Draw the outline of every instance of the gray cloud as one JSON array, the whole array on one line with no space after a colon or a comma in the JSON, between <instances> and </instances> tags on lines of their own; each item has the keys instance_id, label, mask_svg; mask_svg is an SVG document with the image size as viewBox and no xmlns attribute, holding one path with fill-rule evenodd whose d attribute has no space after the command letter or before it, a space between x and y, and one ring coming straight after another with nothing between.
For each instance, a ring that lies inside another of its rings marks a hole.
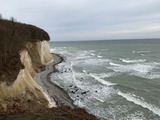
<instances>
[{"instance_id":1,"label":"gray cloud","mask_svg":"<svg viewBox=\"0 0 160 120\"><path fill-rule=\"evenodd\" d=\"M0 10L4 17L10 18L8 17L13 16L19 21L36 25L46 30L50 35L52 40L60 41L63 40L86 40L106 39L141 38L147 38L160 37L160 1L158 0L44 0L15 0L17 1L9 0L0 0L2 4L1 5Z\"/></svg>"}]
</instances>

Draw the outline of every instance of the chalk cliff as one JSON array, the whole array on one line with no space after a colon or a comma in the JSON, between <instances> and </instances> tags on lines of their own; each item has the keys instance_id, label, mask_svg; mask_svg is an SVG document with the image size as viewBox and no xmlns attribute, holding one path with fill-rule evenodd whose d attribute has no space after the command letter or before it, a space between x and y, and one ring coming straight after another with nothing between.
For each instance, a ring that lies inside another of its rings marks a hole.
<instances>
[{"instance_id":1,"label":"chalk cliff","mask_svg":"<svg viewBox=\"0 0 160 120\"><path fill-rule=\"evenodd\" d=\"M21 23L0 18L0 119L6 120L17 119L61 119L66 120L64 119L71 120L75 119L84 120L98 120L95 116L89 114L83 109L77 107L73 108L65 105L69 104L59 104L64 103L63 100L67 103L72 104L72 101L64 90L53 83L49 81L44 82L46 77L52 70L51 66L48 68L47 66L56 64L56 57L53 58L52 54L50 52L50 47L48 42L50 38L47 32L42 29L32 25ZM48 72L44 71L45 69L45 65L51 61L55 61L46 66ZM48 89L42 89L41 85L42 86ZM54 89L47 91L54 86ZM60 61L61 58L57 56ZM48 94L44 92L45 90ZM49 97L52 96L52 99ZM42 71L42 73L38 73ZM39 83L39 79L41 80Z\"/></svg>"},{"instance_id":2,"label":"chalk cliff","mask_svg":"<svg viewBox=\"0 0 160 120\"><path fill-rule=\"evenodd\" d=\"M26 110L31 109L29 110L39 109L43 107L43 106L48 107L50 107L51 106L49 102L50 101L46 94L45 94L40 86L36 83L34 79L36 72L40 72L44 65L52 61L54 59L53 58L50 52L50 48L48 42L46 41L39 41L37 42L30 42L26 44L26 49L21 50L20 53L20 58L21 62L24 66L24 68L20 70L16 80L10 85L7 85L5 81L1 82L0 87L0 104L2 109L5 110L10 110L11 107L13 111L14 110L13 107L16 109L21 109Z\"/></svg>"},{"instance_id":3,"label":"chalk cliff","mask_svg":"<svg viewBox=\"0 0 160 120\"><path fill-rule=\"evenodd\" d=\"M0 21L0 111L7 111L11 112L18 111L36 110L44 108L51 107L49 97L45 94L40 86L36 83L35 78L36 73L42 71L47 63L53 60L53 58L51 54L50 53L50 49L48 41L50 38L47 32L42 29L35 26L23 23L15 22L17 21L4 19L1 18Z\"/></svg>"}]
</instances>

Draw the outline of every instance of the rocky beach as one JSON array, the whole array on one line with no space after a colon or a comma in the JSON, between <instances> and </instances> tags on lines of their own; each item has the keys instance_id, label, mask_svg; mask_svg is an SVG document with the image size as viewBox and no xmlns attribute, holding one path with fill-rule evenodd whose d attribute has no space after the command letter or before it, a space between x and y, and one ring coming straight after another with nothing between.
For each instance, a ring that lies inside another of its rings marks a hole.
<instances>
[{"instance_id":1,"label":"rocky beach","mask_svg":"<svg viewBox=\"0 0 160 120\"><path fill-rule=\"evenodd\" d=\"M52 107L56 107L65 105L67 106L71 106L69 107L74 108L76 107L73 103L72 99L68 96L68 93L57 85L50 81L50 77L49 77L51 73L56 72L56 70L55 65L56 65L63 61L63 58L53 53L52 55L53 55L54 60L47 64L44 71L41 72L36 75L36 80L43 89L48 96L49 97L51 98L50 105L51 103Z\"/></svg>"},{"instance_id":2,"label":"rocky beach","mask_svg":"<svg viewBox=\"0 0 160 120\"><path fill-rule=\"evenodd\" d=\"M58 72L54 66L62 62L63 62L63 58L60 56L56 54L52 53L54 60L49 63L46 65L44 70L36 74L35 81L40 85L43 90L45 95L47 98L49 102L50 108L45 108L42 110L40 110L32 112L28 111L29 112L24 111L20 111L15 113L11 112L5 113L7 112L1 112L0 115L0 120L22 120L20 119L27 120L98 120L94 115L87 113L84 109L80 108L79 108L73 104L73 100L71 99L66 91L57 85L53 82L50 81L50 74L54 74L54 72Z\"/></svg>"}]
</instances>

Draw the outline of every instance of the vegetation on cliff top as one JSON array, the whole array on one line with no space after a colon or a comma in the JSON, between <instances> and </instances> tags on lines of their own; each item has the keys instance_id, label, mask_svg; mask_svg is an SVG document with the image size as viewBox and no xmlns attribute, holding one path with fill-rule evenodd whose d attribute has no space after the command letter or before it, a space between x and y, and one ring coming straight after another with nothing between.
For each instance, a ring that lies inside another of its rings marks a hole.
<instances>
[{"instance_id":1,"label":"vegetation on cliff top","mask_svg":"<svg viewBox=\"0 0 160 120\"><path fill-rule=\"evenodd\" d=\"M10 83L15 80L18 74L20 69L23 68L23 65L22 65L20 60L19 51L24 48L25 48L27 42L33 42L45 40L49 40L50 38L47 32L46 32L42 29L32 25L16 22L15 18L11 17L10 20L4 19L3 20L1 13L0 16L0 81L5 81L8 83Z\"/></svg>"}]
</instances>

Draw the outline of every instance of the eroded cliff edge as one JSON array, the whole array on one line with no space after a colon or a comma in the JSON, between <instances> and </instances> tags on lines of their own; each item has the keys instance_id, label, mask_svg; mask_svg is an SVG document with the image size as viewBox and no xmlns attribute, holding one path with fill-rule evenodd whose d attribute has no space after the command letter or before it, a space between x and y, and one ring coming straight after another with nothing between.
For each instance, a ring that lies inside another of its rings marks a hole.
<instances>
[{"instance_id":1,"label":"eroded cliff edge","mask_svg":"<svg viewBox=\"0 0 160 120\"><path fill-rule=\"evenodd\" d=\"M6 111L10 112L21 111L33 111L45 108L52 107L53 107L49 101L49 97L47 97L46 93L44 93L42 88L35 82L35 74L40 71L43 70L45 65L53 60L53 58L50 52L50 47L48 41L50 39L48 33L41 29L35 26L19 23L13 21L5 20L0 20L0 111Z\"/></svg>"},{"instance_id":2,"label":"eroded cliff edge","mask_svg":"<svg viewBox=\"0 0 160 120\"><path fill-rule=\"evenodd\" d=\"M50 99L50 96L47 95L35 80L36 73L38 73L44 70L46 64L50 62L54 61L53 64L57 64L54 59L50 52L50 48L48 42L50 38L47 32L35 26L26 24L18 23L12 20L11 21L7 20L0 19L0 120L17 120L23 119L27 120L44 119L49 120L53 119L53 120L57 119L62 120L71 120L75 119L80 120L98 120L95 116L88 113L82 108L72 107L67 106L68 104L56 104L53 99ZM66 94L68 94L58 86L54 85L54 89L51 91L57 92L56 88ZM62 99L66 100L62 93L57 102L60 103ZM49 84L49 86L53 87L51 83L52 82L48 82L46 88ZM56 93L58 94L62 92ZM69 95L64 95L67 96Z\"/></svg>"}]
</instances>

